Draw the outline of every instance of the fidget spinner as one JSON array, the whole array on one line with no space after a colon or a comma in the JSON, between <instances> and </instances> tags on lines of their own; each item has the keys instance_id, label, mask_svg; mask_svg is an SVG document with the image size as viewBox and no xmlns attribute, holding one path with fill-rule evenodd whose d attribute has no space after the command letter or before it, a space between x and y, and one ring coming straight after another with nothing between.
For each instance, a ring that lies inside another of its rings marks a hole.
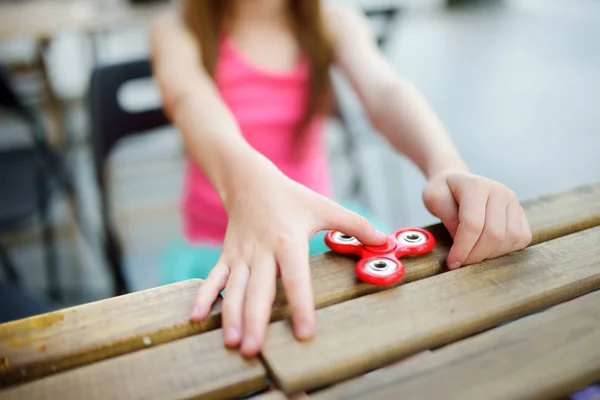
<instances>
[{"instance_id":1,"label":"fidget spinner","mask_svg":"<svg viewBox=\"0 0 600 400\"><path fill-rule=\"evenodd\" d=\"M398 259L404 256L425 254L430 252L436 243L432 234L426 230L415 228L405 228L398 230L388 237L387 243L379 246L368 246L361 243L355 238L337 231L328 231L325 237L325 243L332 251L342 254L349 254L362 257L357 263L355 269L356 274L360 280L369 284L381 286L393 284L401 280L405 273L405 267Z\"/></svg>"}]
</instances>

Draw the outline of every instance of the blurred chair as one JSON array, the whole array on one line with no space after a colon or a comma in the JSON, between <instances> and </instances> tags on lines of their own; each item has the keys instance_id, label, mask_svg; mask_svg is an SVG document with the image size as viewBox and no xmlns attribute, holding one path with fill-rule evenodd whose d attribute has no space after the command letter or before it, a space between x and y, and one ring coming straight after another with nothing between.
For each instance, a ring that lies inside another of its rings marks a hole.
<instances>
[{"instance_id":1,"label":"blurred chair","mask_svg":"<svg viewBox=\"0 0 600 400\"><path fill-rule=\"evenodd\" d=\"M72 193L72 188L62 155L51 150L46 141L46 136L41 122L34 112L25 105L11 86L11 81L5 69L0 67L0 107L15 115L26 125L32 145L0 150L0 232L31 226L35 221L35 216L39 217L42 227L43 243L48 283L48 296L54 300L60 300L60 289L53 229L48 213L52 198L60 192ZM16 284L20 281L18 269L11 260L6 248L0 242L0 261L9 280Z\"/></svg>"},{"instance_id":2,"label":"blurred chair","mask_svg":"<svg viewBox=\"0 0 600 400\"><path fill-rule=\"evenodd\" d=\"M172 124L160 108L151 109L140 112L130 112L122 108L118 99L119 90L127 82L151 77L152 73L149 59L133 61L96 67L92 74L89 96L94 157L97 184L100 190L101 216L104 229L104 251L110 268L116 295L129 292L129 285L125 277L123 261L122 247L112 220L112 214L104 174L107 159L117 142L129 136L143 134L160 127ZM383 47L388 41L390 33L400 9L395 7L366 10L368 18L380 18L384 19L383 30L377 36L377 43ZM349 131L351 122L342 110L343 106L338 102L337 115ZM348 135L347 148L348 155L352 157L356 147L351 135ZM357 180L354 186L356 190L360 190L360 184Z\"/></svg>"},{"instance_id":3,"label":"blurred chair","mask_svg":"<svg viewBox=\"0 0 600 400\"><path fill-rule=\"evenodd\" d=\"M28 293L13 284L9 284L4 282L0 282L0 304L4 305L0 309L0 324L6 323L12 321L50 312L55 310L55 307L41 299L32 296Z\"/></svg>"},{"instance_id":4,"label":"blurred chair","mask_svg":"<svg viewBox=\"0 0 600 400\"><path fill-rule=\"evenodd\" d=\"M127 82L152 76L150 61L145 59L110 65L100 66L93 69L89 93L90 105L92 138L96 178L100 192L101 212L104 240L104 249L112 277L115 294L123 294L129 292L129 285L125 277L121 245L113 223L104 174L106 162L117 142L129 136L144 134L153 129L171 124L160 107L139 112L130 112L124 109L119 102L118 95L120 88Z\"/></svg>"},{"instance_id":5,"label":"blurred chair","mask_svg":"<svg viewBox=\"0 0 600 400\"><path fill-rule=\"evenodd\" d=\"M400 6L386 6L388 7L376 8L368 8L364 10L365 15L372 20L382 19L383 23L383 27L380 32L376 33L376 39L379 47L384 48L388 43L394 28L395 28L402 9Z\"/></svg>"}]
</instances>

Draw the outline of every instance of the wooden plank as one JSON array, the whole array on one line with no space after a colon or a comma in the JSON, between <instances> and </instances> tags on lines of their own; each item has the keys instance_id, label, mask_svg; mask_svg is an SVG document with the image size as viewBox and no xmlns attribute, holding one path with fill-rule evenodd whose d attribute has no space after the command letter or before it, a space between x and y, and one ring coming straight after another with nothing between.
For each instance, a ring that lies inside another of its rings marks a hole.
<instances>
[{"instance_id":1,"label":"wooden plank","mask_svg":"<svg viewBox=\"0 0 600 400\"><path fill-rule=\"evenodd\" d=\"M577 187L571 190L526 201L522 203L531 227L536 226L536 233L533 237L532 245L543 242L600 225L600 182Z\"/></svg>"},{"instance_id":2,"label":"wooden plank","mask_svg":"<svg viewBox=\"0 0 600 400\"><path fill-rule=\"evenodd\" d=\"M278 390L270 390L270 391L251 397L251 399L256 400L308 400L309 396L304 392L294 395L289 396L282 392Z\"/></svg>"},{"instance_id":3,"label":"wooden plank","mask_svg":"<svg viewBox=\"0 0 600 400\"><path fill-rule=\"evenodd\" d=\"M532 245L600 225L600 182L578 187L572 190L523 202L532 233ZM311 260L312 281L316 307L320 308L382 290L381 287L364 284L356 279L354 271L355 260L351 257L338 255L333 253L327 253L314 256ZM432 252L428 254L403 260L406 267L406 274L402 281L396 286L432 276L447 270L445 262L452 241L445 228L440 223L425 228L434 234L437 243ZM272 317L273 321L289 315L287 304L282 286L279 284Z\"/></svg>"},{"instance_id":4,"label":"wooden plank","mask_svg":"<svg viewBox=\"0 0 600 400\"><path fill-rule=\"evenodd\" d=\"M254 396L250 399L257 400L289 400L288 396L287 396L282 392L277 390L273 390L256 396Z\"/></svg>"},{"instance_id":5,"label":"wooden plank","mask_svg":"<svg viewBox=\"0 0 600 400\"><path fill-rule=\"evenodd\" d=\"M235 397L264 388L266 383L266 372L259 359L244 359L238 352L226 349L222 344L222 331L216 330L211 332L193 336L149 349L109 359L0 391L0 400L35 399L131 399L218 399Z\"/></svg>"},{"instance_id":6,"label":"wooden plank","mask_svg":"<svg viewBox=\"0 0 600 400\"><path fill-rule=\"evenodd\" d=\"M214 307L211 317L201 324L189 323L189 312L196 291L200 284L200 279L185 282L92 303L0 326L0 387L36 378L87 363L138 350L145 347L144 341L159 344L220 327L220 303ZM529 201L524 204L532 229L534 243L580 230L600 224L600 184L586 186L537 201ZM356 281L354 271L354 260L350 257L327 253L311 258L312 278L316 307L320 308L383 289ZM436 237L438 243L430 254L405 260L407 271L402 284L431 276L445 270L445 260L451 241L445 229L439 224L428 228ZM280 285L271 320L280 319L290 314Z\"/></svg>"},{"instance_id":7,"label":"wooden plank","mask_svg":"<svg viewBox=\"0 0 600 400\"><path fill-rule=\"evenodd\" d=\"M318 388L365 372L419 351L449 343L494 326L600 288L600 227L596 227L498 258L377 293L318 310L316 337L308 342L296 342L287 320L270 324L263 355L279 388L288 393Z\"/></svg>"},{"instance_id":8,"label":"wooden plank","mask_svg":"<svg viewBox=\"0 0 600 400\"><path fill-rule=\"evenodd\" d=\"M499 327L465 340L451 344L424 357L411 360L341 384L310 397L318 400L335 399L443 398L448 399L537 399L557 398L568 395L600 379L600 290L540 313Z\"/></svg>"},{"instance_id":9,"label":"wooden plank","mask_svg":"<svg viewBox=\"0 0 600 400\"><path fill-rule=\"evenodd\" d=\"M190 323L189 318L193 299L202 280L187 281L91 303L5 324L0 325L0 387L46 375L75 366L167 342L196 333L216 328L220 325L220 304L216 305L210 318L201 323Z\"/></svg>"}]
</instances>

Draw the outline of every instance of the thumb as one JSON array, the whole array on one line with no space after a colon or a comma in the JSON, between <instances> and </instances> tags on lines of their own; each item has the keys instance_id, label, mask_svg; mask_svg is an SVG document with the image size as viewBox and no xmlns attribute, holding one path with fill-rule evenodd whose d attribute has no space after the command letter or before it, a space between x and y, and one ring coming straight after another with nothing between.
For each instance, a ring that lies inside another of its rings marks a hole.
<instances>
[{"instance_id":1,"label":"thumb","mask_svg":"<svg viewBox=\"0 0 600 400\"><path fill-rule=\"evenodd\" d=\"M446 184L436 184L438 185L426 187L423 193L423 202L430 213L439 218L450 234L453 239L455 237L459 222L459 207L455 200L450 187Z\"/></svg>"},{"instance_id":2,"label":"thumb","mask_svg":"<svg viewBox=\"0 0 600 400\"><path fill-rule=\"evenodd\" d=\"M322 224L320 229L327 229L335 230L354 237L360 242L366 245L375 246L385 244L388 239L388 235L378 231L366 218L341 206L331 201L328 201L329 204L324 209L322 213Z\"/></svg>"}]
</instances>

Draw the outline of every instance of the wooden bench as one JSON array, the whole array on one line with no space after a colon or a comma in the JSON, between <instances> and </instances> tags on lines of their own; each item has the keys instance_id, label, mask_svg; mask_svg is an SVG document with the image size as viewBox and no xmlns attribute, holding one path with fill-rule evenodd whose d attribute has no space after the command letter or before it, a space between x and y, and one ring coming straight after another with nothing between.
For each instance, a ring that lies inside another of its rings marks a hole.
<instances>
[{"instance_id":1,"label":"wooden bench","mask_svg":"<svg viewBox=\"0 0 600 400\"><path fill-rule=\"evenodd\" d=\"M289 312L280 285L264 351L259 358L245 359L236 351L223 348L220 328L220 303L216 304L209 320L199 324L188 322L193 297L201 281L192 280L83 305L0 325L0 399L76 398L95 399L148 399L233 398L251 393L262 399L283 399L305 392L310 398L327 399L455 398L459 399L524 398L561 398L600 380L600 221L600 182L524 203L533 233L533 242L527 249L450 272L443 266L451 241L441 225L426 227L438 240L433 252L406 260L407 275L394 287L375 287L358 282L354 274L354 258L328 253L310 259L317 312L317 335L312 341L301 343L294 340L288 320Z\"/></svg>"}]
</instances>

